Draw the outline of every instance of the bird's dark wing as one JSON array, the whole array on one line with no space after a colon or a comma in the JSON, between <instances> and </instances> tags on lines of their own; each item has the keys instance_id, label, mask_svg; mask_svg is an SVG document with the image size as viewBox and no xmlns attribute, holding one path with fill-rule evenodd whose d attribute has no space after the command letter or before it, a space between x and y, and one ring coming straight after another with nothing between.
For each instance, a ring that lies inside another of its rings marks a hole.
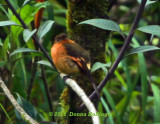
<instances>
[{"instance_id":1,"label":"bird's dark wing","mask_svg":"<svg viewBox=\"0 0 160 124\"><path fill-rule=\"evenodd\" d=\"M64 43L64 47L66 48L67 54L71 56L71 60L75 61L81 71L86 75L88 76L90 80L92 85L96 92L98 97L100 98L99 91L98 91L95 83L92 76L91 75L91 74L86 64L87 63L91 62L90 61L89 54L90 53L83 48L77 44L75 43Z\"/></svg>"},{"instance_id":2,"label":"bird's dark wing","mask_svg":"<svg viewBox=\"0 0 160 124\"><path fill-rule=\"evenodd\" d=\"M87 64L88 63L90 62L89 52L87 51L79 45L75 43L65 43L63 44L66 49L68 55L78 58L83 58Z\"/></svg>"}]
</instances>

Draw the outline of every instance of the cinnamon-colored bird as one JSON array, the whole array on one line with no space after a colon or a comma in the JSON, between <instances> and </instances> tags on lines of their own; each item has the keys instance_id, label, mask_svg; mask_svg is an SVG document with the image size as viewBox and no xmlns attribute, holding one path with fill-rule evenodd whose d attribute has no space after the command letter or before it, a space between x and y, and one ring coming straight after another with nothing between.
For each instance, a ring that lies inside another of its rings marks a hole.
<instances>
[{"instance_id":1,"label":"cinnamon-colored bird","mask_svg":"<svg viewBox=\"0 0 160 124\"><path fill-rule=\"evenodd\" d=\"M60 73L63 73L68 75L83 74L87 76L88 76L91 81L92 85L96 92L99 98L99 93L96 86L94 81L91 75L89 70L90 68L90 61L89 52L83 48L75 42L67 37L64 33L57 35L55 38L54 44L51 49L51 55L54 63L57 69Z\"/></svg>"}]
</instances>

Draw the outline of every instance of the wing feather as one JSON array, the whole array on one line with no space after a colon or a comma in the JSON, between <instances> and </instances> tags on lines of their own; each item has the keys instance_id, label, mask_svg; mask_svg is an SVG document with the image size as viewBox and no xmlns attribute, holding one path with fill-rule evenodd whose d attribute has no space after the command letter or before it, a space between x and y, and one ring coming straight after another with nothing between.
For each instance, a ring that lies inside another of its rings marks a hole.
<instances>
[{"instance_id":1,"label":"wing feather","mask_svg":"<svg viewBox=\"0 0 160 124\"><path fill-rule=\"evenodd\" d=\"M77 44L75 43L64 43L64 45L66 49L68 55L71 56L75 57L76 58L83 58L86 63L89 63L90 61L89 52L87 51L83 48Z\"/></svg>"}]
</instances>

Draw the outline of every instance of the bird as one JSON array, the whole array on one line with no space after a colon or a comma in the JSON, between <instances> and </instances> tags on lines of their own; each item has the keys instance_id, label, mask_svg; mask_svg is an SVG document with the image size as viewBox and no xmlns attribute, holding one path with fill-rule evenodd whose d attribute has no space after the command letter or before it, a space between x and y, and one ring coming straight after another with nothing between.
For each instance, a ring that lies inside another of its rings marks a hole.
<instances>
[{"instance_id":1,"label":"bird","mask_svg":"<svg viewBox=\"0 0 160 124\"><path fill-rule=\"evenodd\" d=\"M85 75L89 78L94 89L95 90L98 97L99 99L100 97L100 96L96 86L95 81L94 81L92 76L90 72L91 67L90 62L90 55L88 51L83 48L78 44L74 41L68 38L66 34L64 33L60 33L62 34L58 34L55 38L54 43L51 49L51 54L53 61L54 64L59 73L62 73L66 75L82 75L80 74Z\"/></svg>"}]
</instances>

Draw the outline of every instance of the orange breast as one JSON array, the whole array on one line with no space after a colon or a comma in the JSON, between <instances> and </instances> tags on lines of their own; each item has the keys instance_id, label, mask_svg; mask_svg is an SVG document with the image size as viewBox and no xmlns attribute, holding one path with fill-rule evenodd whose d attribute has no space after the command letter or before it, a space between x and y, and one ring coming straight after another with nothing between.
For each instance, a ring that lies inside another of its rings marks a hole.
<instances>
[{"instance_id":1,"label":"orange breast","mask_svg":"<svg viewBox=\"0 0 160 124\"><path fill-rule=\"evenodd\" d=\"M64 47L61 43L57 43L53 45L51 49L51 55L54 63L56 63L60 57L65 56L66 52L65 48Z\"/></svg>"},{"instance_id":2,"label":"orange breast","mask_svg":"<svg viewBox=\"0 0 160 124\"><path fill-rule=\"evenodd\" d=\"M58 59L59 58L63 56L67 55L67 52L64 46L63 47L63 43L74 43L74 41L70 40L64 40L62 41L61 41L57 43L54 44L51 49L51 54L54 64Z\"/></svg>"}]
</instances>

